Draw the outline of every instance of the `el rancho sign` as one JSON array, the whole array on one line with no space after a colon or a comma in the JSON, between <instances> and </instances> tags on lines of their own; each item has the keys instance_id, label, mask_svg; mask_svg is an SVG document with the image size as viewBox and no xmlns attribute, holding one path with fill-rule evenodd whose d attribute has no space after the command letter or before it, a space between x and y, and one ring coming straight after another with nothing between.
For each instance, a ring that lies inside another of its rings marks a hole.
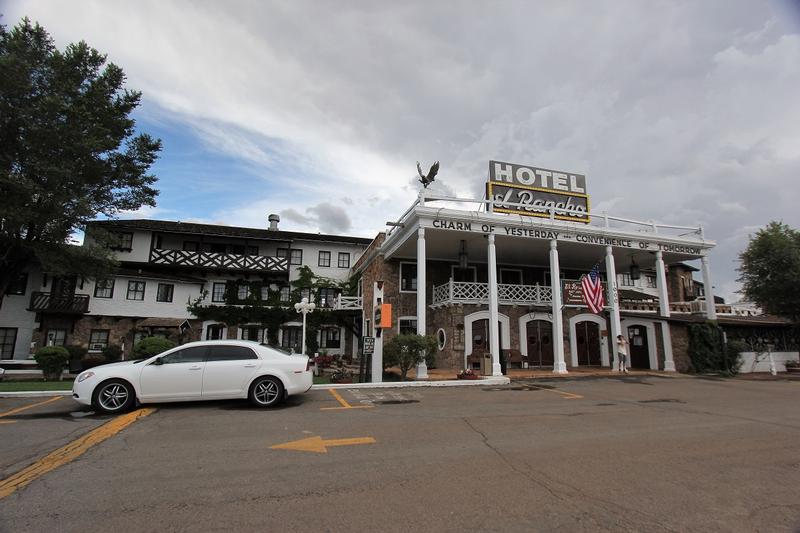
<instances>
[{"instance_id":1,"label":"el rancho sign","mask_svg":"<svg viewBox=\"0 0 800 533\"><path fill-rule=\"evenodd\" d=\"M486 185L486 194L494 212L498 212L540 217L549 217L551 208L557 208L555 219L589 223L589 197L586 193L586 179L584 175L524 165L494 161L489 161L489 179Z\"/></svg>"}]
</instances>

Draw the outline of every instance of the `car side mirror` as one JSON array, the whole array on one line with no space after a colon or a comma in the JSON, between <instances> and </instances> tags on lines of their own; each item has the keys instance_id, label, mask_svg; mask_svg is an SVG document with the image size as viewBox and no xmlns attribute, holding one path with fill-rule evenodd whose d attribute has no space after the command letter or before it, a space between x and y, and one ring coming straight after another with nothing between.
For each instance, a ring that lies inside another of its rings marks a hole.
<instances>
[{"instance_id":1,"label":"car side mirror","mask_svg":"<svg viewBox=\"0 0 800 533\"><path fill-rule=\"evenodd\" d=\"M161 358L157 358L150 364L155 365L162 365L164 364Z\"/></svg>"}]
</instances>

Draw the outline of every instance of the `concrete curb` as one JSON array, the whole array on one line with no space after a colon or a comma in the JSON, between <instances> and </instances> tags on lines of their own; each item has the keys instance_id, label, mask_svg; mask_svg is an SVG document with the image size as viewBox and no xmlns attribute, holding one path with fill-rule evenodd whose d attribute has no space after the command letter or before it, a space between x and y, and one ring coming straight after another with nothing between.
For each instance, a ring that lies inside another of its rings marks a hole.
<instances>
[{"instance_id":1,"label":"concrete curb","mask_svg":"<svg viewBox=\"0 0 800 533\"><path fill-rule=\"evenodd\" d=\"M358 388L359 389L382 388L401 388L424 387L447 387L470 386L487 386L508 385L512 381L507 377L503 376L501 377L492 377L474 380L451 380L429 381L386 382L380 383L362 383L322 384L312 385L311 390L346 389Z\"/></svg>"},{"instance_id":2,"label":"concrete curb","mask_svg":"<svg viewBox=\"0 0 800 533\"><path fill-rule=\"evenodd\" d=\"M0 392L0 398L39 397L68 396L72 395L72 390L67 390L65 391L29 391L7 392Z\"/></svg>"}]
</instances>

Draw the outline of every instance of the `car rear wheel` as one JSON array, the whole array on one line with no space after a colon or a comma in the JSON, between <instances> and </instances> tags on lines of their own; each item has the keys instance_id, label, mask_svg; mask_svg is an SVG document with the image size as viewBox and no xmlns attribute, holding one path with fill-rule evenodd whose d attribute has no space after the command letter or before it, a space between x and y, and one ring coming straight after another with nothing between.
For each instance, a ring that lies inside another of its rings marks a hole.
<instances>
[{"instance_id":1,"label":"car rear wheel","mask_svg":"<svg viewBox=\"0 0 800 533\"><path fill-rule=\"evenodd\" d=\"M270 376L266 376L255 380L250 389L249 398L252 403L259 407L272 407L280 404L284 397L284 388L280 380Z\"/></svg>"},{"instance_id":2,"label":"car rear wheel","mask_svg":"<svg viewBox=\"0 0 800 533\"><path fill-rule=\"evenodd\" d=\"M94 392L93 401L93 405L96 410L104 413L111 414L124 412L134 408L136 401L135 392L130 384L121 380L110 380L100 384Z\"/></svg>"}]
</instances>

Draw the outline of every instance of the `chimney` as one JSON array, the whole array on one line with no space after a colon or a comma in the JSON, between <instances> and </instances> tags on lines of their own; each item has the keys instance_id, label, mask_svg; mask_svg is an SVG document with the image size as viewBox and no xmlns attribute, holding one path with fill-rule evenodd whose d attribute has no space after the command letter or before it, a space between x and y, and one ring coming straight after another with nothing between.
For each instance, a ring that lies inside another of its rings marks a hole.
<instances>
[{"instance_id":1,"label":"chimney","mask_svg":"<svg viewBox=\"0 0 800 533\"><path fill-rule=\"evenodd\" d=\"M275 214L271 214L268 216L269 226L269 230L273 231L277 231L278 229L278 224L280 221L280 219L279 215Z\"/></svg>"}]
</instances>

